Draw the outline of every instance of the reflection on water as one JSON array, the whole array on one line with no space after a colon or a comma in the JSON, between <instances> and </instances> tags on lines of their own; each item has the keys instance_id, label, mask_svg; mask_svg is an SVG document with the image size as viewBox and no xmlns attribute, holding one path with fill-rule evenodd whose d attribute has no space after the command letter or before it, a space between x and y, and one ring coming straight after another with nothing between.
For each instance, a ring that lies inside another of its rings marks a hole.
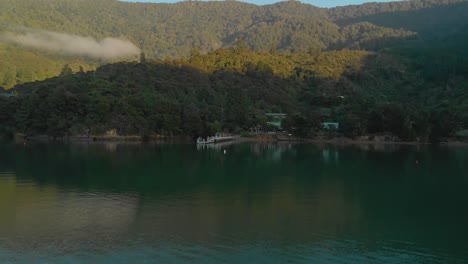
<instances>
[{"instance_id":1,"label":"reflection on water","mask_svg":"<svg viewBox=\"0 0 468 264\"><path fill-rule=\"evenodd\" d=\"M370 262L462 262L468 260L468 211L466 205L468 201L468 148L443 148L361 145L353 147L265 142L252 144L226 144L215 147L201 147L193 145L90 144L74 145L0 145L0 263L34 263L38 260L49 263L141 263L145 261L166 263L207 262L251 263Z\"/></svg>"}]
</instances>

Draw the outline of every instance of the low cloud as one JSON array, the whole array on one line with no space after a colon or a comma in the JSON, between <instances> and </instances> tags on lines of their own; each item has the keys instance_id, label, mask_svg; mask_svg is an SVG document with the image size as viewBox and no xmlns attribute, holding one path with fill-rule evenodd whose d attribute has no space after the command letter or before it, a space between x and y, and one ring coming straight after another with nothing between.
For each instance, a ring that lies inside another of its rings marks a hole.
<instances>
[{"instance_id":1,"label":"low cloud","mask_svg":"<svg viewBox=\"0 0 468 264\"><path fill-rule=\"evenodd\" d=\"M92 58L109 60L114 59L130 57L140 54L140 49L128 40L113 38L105 38L101 40L96 40L90 37L48 31L34 30L27 30L25 33L19 33L7 32L1 35L0 36L0 40L13 44L29 48L32 48L65 55L80 56L84 56Z\"/></svg>"}]
</instances>

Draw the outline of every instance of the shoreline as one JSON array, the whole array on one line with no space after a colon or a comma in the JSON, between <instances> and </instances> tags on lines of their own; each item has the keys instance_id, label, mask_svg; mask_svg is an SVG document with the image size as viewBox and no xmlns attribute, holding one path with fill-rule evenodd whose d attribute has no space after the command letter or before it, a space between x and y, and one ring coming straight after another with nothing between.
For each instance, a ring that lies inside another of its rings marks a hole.
<instances>
[{"instance_id":1,"label":"shoreline","mask_svg":"<svg viewBox=\"0 0 468 264\"><path fill-rule=\"evenodd\" d=\"M345 145L362 145L366 144L379 145L397 145L420 146L424 145L447 146L468 146L468 141L461 141L457 139L449 139L444 142L429 142L407 141L385 140L363 140L338 137L336 138L283 138L279 139L275 136L269 135L258 135L260 136L245 137L241 137L230 142L236 143L249 142L282 142L308 144L322 144ZM26 136L17 134L12 141L17 143L36 142L50 143L55 142L80 143L104 143L108 142L125 143L131 142L138 143L178 143L197 144L188 136L161 136L159 135L143 136L132 135L128 136L108 136L104 135L96 136L72 136L55 138L44 135L39 135L27 137Z\"/></svg>"},{"instance_id":2,"label":"shoreline","mask_svg":"<svg viewBox=\"0 0 468 264\"><path fill-rule=\"evenodd\" d=\"M302 139L298 138L289 140L279 140L275 138L269 137L258 137L260 138L252 137L246 137L244 141L253 142L279 142L300 143L304 144L308 143L315 144L323 144L346 145L361 145L365 144L382 145L397 145L420 146L426 145L429 146L433 145L436 146L468 146L468 141L452 140L445 142L429 142L407 141L398 141L390 140L386 141L372 140L358 140L347 138L338 138L326 139L320 138Z\"/></svg>"}]
</instances>

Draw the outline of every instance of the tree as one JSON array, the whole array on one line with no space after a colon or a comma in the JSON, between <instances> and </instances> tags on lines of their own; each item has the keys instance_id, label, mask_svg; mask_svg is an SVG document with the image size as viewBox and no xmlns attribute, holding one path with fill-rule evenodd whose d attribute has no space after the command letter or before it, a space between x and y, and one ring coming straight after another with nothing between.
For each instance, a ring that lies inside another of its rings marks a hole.
<instances>
[{"instance_id":1,"label":"tree","mask_svg":"<svg viewBox=\"0 0 468 264\"><path fill-rule=\"evenodd\" d=\"M146 60L146 56L144 52L141 52L140 55L140 63L146 63L147 61Z\"/></svg>"},{"instance_id":2,"label":"tree","mask_svg":"<svg viewBox=\"0 0 468 264\"><path fill-rule=\"evenodd\" d=\"M71 68L68 64L65 64L62 69L60 73L60 76L65 76L72 75L73 73L72 69Z\"/></svg>"},{"instance_id":3,"label":"tree","mask_svg":"<svg viewBox=\"0 0 468 264\"><path fill-rule=\"evenodd\" d=\"M246 43L243 38L237 38L235 46L235 50L237 53L241 53L246 51L249 50L249 49Z\"/></svg>"}]
</instances>

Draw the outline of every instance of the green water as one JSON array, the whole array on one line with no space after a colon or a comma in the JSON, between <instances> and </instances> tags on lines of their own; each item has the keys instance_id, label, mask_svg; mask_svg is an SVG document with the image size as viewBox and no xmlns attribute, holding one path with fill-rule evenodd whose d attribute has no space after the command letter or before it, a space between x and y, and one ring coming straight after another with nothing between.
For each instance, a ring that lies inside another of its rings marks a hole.
<instances>
[{"instance_id":1,"label":"green water","mask_svg":"<svg viewBox=\"0 0 468 264\"><path fill-rule=\"evenodd\" d=\"M245 143L214 149L199 149L194 145L91 144L65 145L0 145L0 263L383 263L468 263L468 147L362 146L355 147L282 144L249 144Z\"/></svg>"}]
</instances>

